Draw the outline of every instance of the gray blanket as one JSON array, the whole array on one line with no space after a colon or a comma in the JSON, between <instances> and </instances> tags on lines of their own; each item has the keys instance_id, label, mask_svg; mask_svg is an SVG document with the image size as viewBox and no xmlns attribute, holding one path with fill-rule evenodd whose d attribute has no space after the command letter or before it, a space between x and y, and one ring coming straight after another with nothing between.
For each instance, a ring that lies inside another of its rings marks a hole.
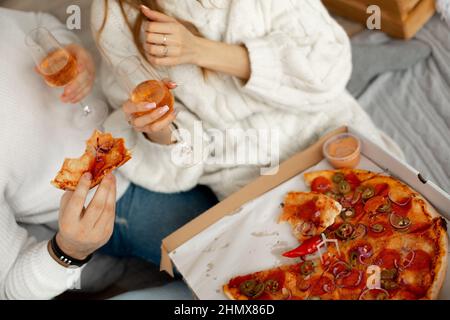
<instances>
[{"instance_id":1,"label":"gray blanket","mask_svg":"<svg viewBox=\"0 0 450 320\"><path fill-rule=\"evenodd\" d=\"M352 40L355 66L354 74L348 88L358 99L360 103L371 116L376 124L396 141L405 153L407 161L424 175L449 193L450 191L450 28L436 16L416 35L414 42L402 42L391 40L380 33L366 32ZM376 63L387 63L385 54L390 55L385 49L389 47L400 52L402 45L411 47L398 55L397 61L389 61L390 71L377 76L362 93L357 91L358 83ZM367 49L367 45L372 45L373 55L364 54ZM429 55L422 49L425 44L432 51ZM405 61L409 60L415 63L406 68ZM378 62L370 60L373 56L377 56ZM419 59L421 54L424 59Z\"/></svg>"}]
</instances>

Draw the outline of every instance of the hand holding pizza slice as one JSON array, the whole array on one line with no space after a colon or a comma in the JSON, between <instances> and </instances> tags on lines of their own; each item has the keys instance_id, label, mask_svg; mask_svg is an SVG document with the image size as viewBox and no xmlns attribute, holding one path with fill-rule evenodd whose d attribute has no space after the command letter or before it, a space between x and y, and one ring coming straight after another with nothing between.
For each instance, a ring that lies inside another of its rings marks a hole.
<instances>
[{"instance_id":1,"label":"hand holding pizza slice","mask_svg":"<svg viewBox=\"0 0 450 320\"><path fill-rule=\"evenodd\" d=\"M92 175L92 180L90 188L97 186L107 174L126 163L131 157L131 153L126 149L124 139L120 138L114 138L110 133L102 133L96 130L86 143L86 149L84 154L78 159L66 159L57 175L51 183L56 187L63 190L74 190L83 174L89 171Z\"/></svg>"}]
</instances>

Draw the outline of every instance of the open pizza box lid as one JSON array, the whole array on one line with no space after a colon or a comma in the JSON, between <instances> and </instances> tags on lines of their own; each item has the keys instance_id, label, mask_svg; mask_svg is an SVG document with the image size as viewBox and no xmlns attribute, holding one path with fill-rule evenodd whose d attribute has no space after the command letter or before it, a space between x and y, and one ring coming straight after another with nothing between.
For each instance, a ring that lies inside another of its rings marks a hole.
<instances>
[{"instance_id":1,"label":"open pizza box lid","mask_svg":"<svg viewBox=\"0 0 450 320\"><path fill-rule=\"evenodd\" d=\"M293 261L282 257L281 253L298 245L287 223L278 224L277 219L280 212L280 204L288 191L309 191L302 178L304 172L331 168L324 158L322 151L323 144L334 135L346 132L354 134L362 140L362 159L358 168L379 172L384 172L403 181L425 197L446 219L450 219L450 195L403 161L388 153L359 132L350 127L342 127L327 134L310 147L280 164L278 172L274 175L262 175L254 181L162 240L162 256L160 268L172 275L174 264L198 299L226 299L220 288L232 277L271 268L282 264L291 263ZM450 282L447 276L440 294L440 299L450 299Z\"/></svg>"}]
</instances>

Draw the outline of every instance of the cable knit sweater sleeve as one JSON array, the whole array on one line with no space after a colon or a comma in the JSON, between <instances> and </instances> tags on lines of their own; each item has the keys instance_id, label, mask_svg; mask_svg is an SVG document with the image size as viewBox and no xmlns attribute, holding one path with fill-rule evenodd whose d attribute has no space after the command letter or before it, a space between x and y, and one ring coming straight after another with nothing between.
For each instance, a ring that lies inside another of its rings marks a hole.
<instances>
[{"instance_id":1,"label":"cable knit sweater sleeve","mask_svg":"<svg viewBox=\"0 0 450 320\"><path fill-rule=\"evenodd\" d=\"M58 264L49 254L46 241L38 243L34 238L30 238L25 230L16 223L14 215L12 211L8 206L5 200L0 198L0 257L0 300L9 299L50 299L70 288L72 281L76 281L79 276L79 270L70 270Z\"/></svg>"},{"instance_id":2,"label":"cable knit sweater sleeve","mask_svg":"<svg viewBox=\"0 0 450 320\"><path fill-rule=\"evenodd\" d=\"M23 178L17 171L17 164L9 157L1 156L0 161L0 289L0 300L7 299L50 299L60 294L69 288L72 282L77 281L80 274L79 270L70 270L57 263L50 255L47 248L47 241L38 242L28 234L26 230L18 225L16 221L16 213L11 203L9 195L14 193L14 189ZM0 8L0 18L4 21L10 21L11 28L16 28L17 33L26 33L39 26L43 26L51 30L62 43L66 44L76 41L76 37L72 34L55 18L47 14L16 11ZM3 134L0 140L5 154L12 154L20 156L17 148L24 144L7 137ZM5 108L11 106L9 93L2 86L0 93ZM6 130L19 113L13 113L10 118L6 117ZM6 70L0 77L8 77ZM23 66L19 64L17 68L21 70ZM17 62L11 59L11 63Z\"/></svg>"},{"instance_id":3,"label":"cable knit sweater sleeve","mask_svg":"<svg viewBox=\"0 0 450 320\"><path fill-rule=\"evenodd\" d=\"M312 0L299 1L283 0L272 0L270 5L261 6L268 21L266 35L241 40L249 50L251 65L251 77L247 83L241 87L246 93L266 103L291 111L301 111L312 112L323 111L330 106L326 103L344 91L351 74L351 52L349 40L343 29L331 18L320 1Z\"/></svg>"}]
</instances>

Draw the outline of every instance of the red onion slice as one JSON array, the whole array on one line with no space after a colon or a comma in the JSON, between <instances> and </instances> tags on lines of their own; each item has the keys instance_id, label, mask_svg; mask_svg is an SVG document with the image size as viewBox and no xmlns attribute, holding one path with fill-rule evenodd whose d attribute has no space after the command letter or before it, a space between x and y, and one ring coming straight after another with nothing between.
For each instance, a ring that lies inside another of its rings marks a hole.
<instances>
[{"instance_id":1,"label":"red onion slice","mask_svg":"<svg viewBox=\"0 0 450 320\"><path fill-rule=\"evenodd\" d=\"M359 271L359 275L357 283L354 284L353 287L356 287L360 285L361 283L363 274L362 271Z\"/></svg>"},{"instance_id":2,"label":"red onion slice","mask_svg":"<svg viewBox=\"0 0 450 320\"><path fill-rule=\"evenodd\" d=\"M398 270L402 271L410 266L414 260L416 253L415 255L415 251L411 250L408 250L405 257L404 261L401 263L398 262L396 258L394 261L394 265Z\"/></svg>"},{"instance_id":3,"label":"red onion slice","mask_svg":"<svg viewBox=\"0 0 450 320\"><path fill-rule=\"evenodd\" d=\"M334 285L331 283L325 283L322 287L323 291L327 293L329 293L333 291L334 291Z\"/></svg>"},{"instance_id":4,"label":"red onion slice","mask_svg":"<svg viewBox=\"0 0 450 320\"><path fill-rule=\"evenodd\" d=\"M362 271L357 271L358 273L358 277L357 281L353 284L346 286L348 285L336 285L337 287L342 288L354 288L360 285L361 283L363 274ZM348 276L352 273L350 272L349 272ZM344 276L343 278L345 278ZM342 279L341 277L340 279Z\"/></svg>"},{"instance_id":5,"label":"red onion slice","mask_svg":"<svg viewBox=\"0 0 450 320\"><path fill-rule=\"evenodd\" d=\"M297 288L302 291L307 291L311 286L311 276L309 275L303 278L303 277L298 278L296 282Z\"/></svg>"},{"instance_id":6,"label":"red onion slice","mask_svg":"<svg viewBox=\"0 0 450 320\"><path fill-rule=\"evenodd\" d=\"M396 229L404 229L408 228L411 224L411 220L407 217L403 217L394 213L391 213L389 216L389 221L392 226Z\"/></svg>"},{"instance_id":7,"label":"red onion slice","mask_svg":"<svg viewBox=\"0 0 450 320\"><path fill-rule=\"evenodd\" d=\"M394 196L391 191L388 194L389 199L394 203L400 206L404 206L408 205L408 204L411 200L412 199L411 196L408 195L404 197L399 199L395 199Z\"/></svg>"},{"instance_id":8,"label":"red onion slice","mask_svg":"<svg viewBox=\"0 0 450 320\"><path fill-rule=\"evenodd\" d=\"M358 259L360 263L360 264L364 265L368 265L369 264L363 261L365 259L361 254Z\"/></svg>"},{"instance_id":9,"label":"red onion slice","mask_svg":"<svg viewBox=\"0 0 450 320\"><path fill-rule=\"evenodd\" d=\"M310 236L314 235L316 227L315 226L311 221L305 221L305 222L298 224L295 228L295 232L303 236Z\"/></svg>"},{"instance_id":10,"label":"red onion slice","mask_svg":"<svg viewBox=\"0 0 450 320\"><path fill-rule=\"evenodd\" d=\"M373 252L372 248L367 248L371 246L369 245L365 245L363 246L358 247L358 253L364 258L368 258L372 256Z\"/></svg>"},{"instance_id":11,"label":"red onion slice","mask_svg":"<svg viewBox=\"0 0 450 320\"><path fill-rule=\"evenodd\" d=\"M286 288L283 287L282 290L283 299L286 300L290 300L292 296L292 294L290 290Z\"/></svg>"},{"instance_id":12,"label":"red onion slice","mask_svg":"<svg viewBox=\"0 0 450 320\"><path fill-rule=\"evenodd\" d=\"M414 259L416 254L415 255L415 251L411 250L407 255L405 260L402 265L402 268L405 269L409 267L412 263ZM408 256L411 255L411 256L408 260Z\"/></svg>"},{"instance_id":13,"label":"red onion slice","mask_svg":"<svg viewBox=\"0 0 450 320\"><path fill-rule=\"evenodd\" d=\"M345 270L343 271L339 272L341 273L336 274L335 278L337 279L341 279L347 277L351 274L351 271L349 270Z\"/></svg>"},{"instance_id":14,"label":"red onion slice","mask_svg":"<svg viewBox=\"0 0 450 320\"><path fill-rule=\"evenodd\" d=\"M354 205L359 202L361 198L361 194L363 193L356 191L353 195L351 202L352 205Z\"/></svg>"},{"instance_id":15,"label":"red onion slice","mask_svg":"<svg viewBox=\"0 0 450 320\"><path fill-rule=\"evenodd\" d=\"M336 277L337 275L341 273L349 270L350 269L347 263L343 261L336 261L331 267L332 274ZM343 270L339 272L339 266L343 266L344 268Z\"/></svg>"}]
</instances>

